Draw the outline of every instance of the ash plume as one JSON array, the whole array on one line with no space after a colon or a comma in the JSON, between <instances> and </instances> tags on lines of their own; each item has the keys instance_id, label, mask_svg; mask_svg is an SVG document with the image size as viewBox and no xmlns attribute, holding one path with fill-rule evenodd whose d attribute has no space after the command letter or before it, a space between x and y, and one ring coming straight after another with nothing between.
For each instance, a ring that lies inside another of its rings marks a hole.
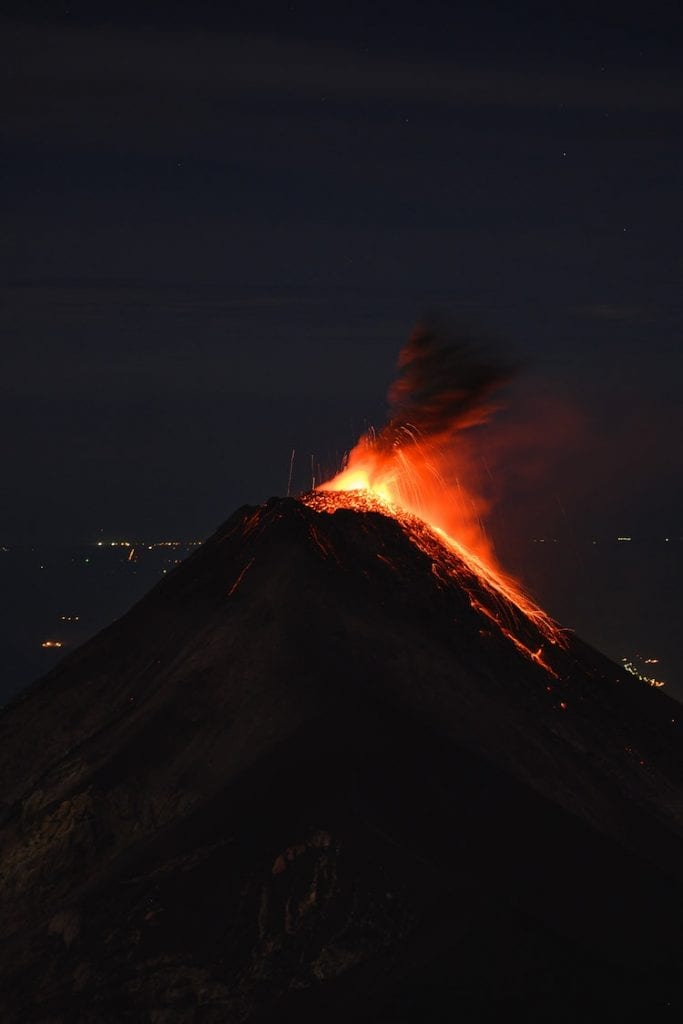
<instances>
[{"instance_id":1,"label":"ash plume","mask_svg":"<svg viewBox=\"0 0 683 1024\"><path fill-rule=\"evenodd\" d=\"M449 331L434 322L420 321L416 326L398 358L398 376L390 388L388 396L388 421L375 437L378 448L392 448L412 440L424 442L443 441L460 430L485 422L498 406L497 393L514 374L517 367L490 354L483 340L470 333Z\"/></svg>"}]
</instances>

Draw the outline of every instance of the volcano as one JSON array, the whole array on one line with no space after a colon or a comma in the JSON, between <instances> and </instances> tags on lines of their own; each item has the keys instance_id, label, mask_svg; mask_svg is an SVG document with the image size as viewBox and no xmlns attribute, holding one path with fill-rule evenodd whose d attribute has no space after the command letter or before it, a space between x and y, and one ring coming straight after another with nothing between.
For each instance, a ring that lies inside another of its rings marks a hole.
<instances>
[{"instance_id":1,"label":"volcano","mask_svg":"<svg viewBox=\"0 0 683 1024\"><path fill-rule=\"evenodd\" d=\"M97 1024L199 1022L504 1020L512 1013L536 1021L673 1020L679 1007L681 819L680 707L481 575L425 522L340 492L281 499L241 509L127 614L61 662L0 715L2 962L2 1021Z\"/></svg>"}]
</instances>

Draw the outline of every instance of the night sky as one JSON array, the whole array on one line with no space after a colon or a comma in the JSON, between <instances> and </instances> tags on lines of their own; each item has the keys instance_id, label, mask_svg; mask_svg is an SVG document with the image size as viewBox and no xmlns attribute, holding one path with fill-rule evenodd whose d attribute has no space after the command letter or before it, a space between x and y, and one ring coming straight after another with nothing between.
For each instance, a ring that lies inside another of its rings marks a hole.
<instances>
[{"instance_id":1,"label":"night sky","mask_svg":"<svg viewBox=\"0 0 683 1024\"><path fill-rule=\"evenodd\" d=\"M368 424L381 425L396 356L417 318L431 312L489 335L522 367L509 398L506 458L494 458L496 505L489 524L503 550L537 534L580 538L683 535L681 469L681 369L683 14L678 4L601 13L599 6L528 4L194 4L66 5L20 3L0 23L4 63L1 424L4 443L0 538L5 543L88 542L101 535L205 537L239 505L286 492L291 452L295 449L294 490L331 470Z\"/></svg>"}]
</instances>

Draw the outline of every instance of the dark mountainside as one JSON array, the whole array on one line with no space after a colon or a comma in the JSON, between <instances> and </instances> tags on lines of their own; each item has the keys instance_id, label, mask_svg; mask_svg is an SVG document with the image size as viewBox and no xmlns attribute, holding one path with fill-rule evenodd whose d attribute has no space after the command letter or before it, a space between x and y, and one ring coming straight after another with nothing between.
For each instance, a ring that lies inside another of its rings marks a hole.
<instances>
[{"instance_id":1,"label":"dark mountainside","mask_svg":"<svg viewBox=\"0 0 683 1024\"><path fill-rule=\"evenodd\" d=\"M333 1021L498 1021L517 1013L533 1021L675 1020L680 1012L681 808L680 705L631 677L574 637L548 656L557 678L525 656L486 615L486 596L467 590L411 539L398 521L374 512L320 512L294 499L274 499L260 508L243 508L126 615L66 659L0 715L1 1018L4 1024ZM534 627L507 610L517 632L534 644Z\"/></svg>"}]
</instances>

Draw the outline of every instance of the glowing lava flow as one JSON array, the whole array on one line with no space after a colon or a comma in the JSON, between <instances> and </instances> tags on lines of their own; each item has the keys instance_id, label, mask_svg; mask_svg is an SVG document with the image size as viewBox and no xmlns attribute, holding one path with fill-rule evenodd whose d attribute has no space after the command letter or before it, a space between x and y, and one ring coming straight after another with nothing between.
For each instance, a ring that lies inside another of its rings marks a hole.
<instances>
[{"instance_id":1,"label":"glowing lava flow","mask_svg":"<svg viewBox=\"0 0 683 1024\"><path fill-rule=\"evenodd\" d=\"M454 578L469 592L471 606L490 620L519 651L554 675L544 656L544 644L566 646L565 633L498 566L482 524L488 505L477 485L475 450L470 429L484 423L497 406L493 395L510 376L510 368L487 359L466 340L444 339L431 327L419 324L399 356L397 377L389 392L389 418L379 433L370 432L359 439L342 471L303 500L320 511L333 512L342 507L363 511L377 511L397 519L412 541L430 556L437 570Z\"/></svg>"},{"instance_id":2,"label":"glowing lava flow","mask_svg":"<svg viewBox=\"0 0 683 1024\"><path fill-rule=\"evenodd\" d=\"M343 508L359 512L375 512L396 519L409 537L432 561L433 572L439 577L456 581L468 594L471 606L491 622L519 652L555 677L556 673L544 657L545 645L567 647L565 632L517 586L513 580L483 561L444 532L423 519L387 500L380 494L368 489L338 490L336 485L344 473L315 491L300 497L301 501L318 511L331 514Z\"/></svg>"}]
</instances>

